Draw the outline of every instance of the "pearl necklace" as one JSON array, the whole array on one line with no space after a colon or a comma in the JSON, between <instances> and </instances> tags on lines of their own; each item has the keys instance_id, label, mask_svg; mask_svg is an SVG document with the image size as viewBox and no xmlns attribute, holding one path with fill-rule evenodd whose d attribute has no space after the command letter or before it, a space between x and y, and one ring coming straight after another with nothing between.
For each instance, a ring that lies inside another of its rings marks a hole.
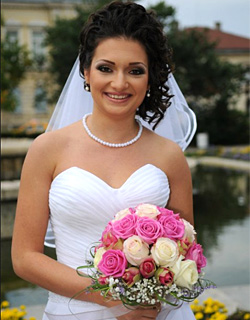
<instances>
[{"instance_id":1,"label":"pearl necklace","mask_svg":"<svg viewBox=\"0 0 250 320\"><path fill-rule=\"evenodd\" d=\"M139 119L136 119L137 122L139 126L139 130L137 135L136 136L136 137L131 140L124 143L111 143L104 141L92 134L86 123L86 118L92 113L89 113L84 116L82 120L83 122L83 126L89 136L97 142L103 145L110 147L116 147L114 148L124 147L128 146L136 142L140 137L142 133L143 127Z\"/></svg>"}]
</instances>

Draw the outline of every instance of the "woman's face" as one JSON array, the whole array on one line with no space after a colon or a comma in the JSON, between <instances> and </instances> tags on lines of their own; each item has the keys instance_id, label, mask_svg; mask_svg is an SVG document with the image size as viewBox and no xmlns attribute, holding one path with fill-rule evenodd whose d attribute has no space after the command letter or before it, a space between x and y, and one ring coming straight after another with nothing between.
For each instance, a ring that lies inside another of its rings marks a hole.
<instances>
[{"instance_id":1,"label":"woman's face","mask_svg":"<svg viewBox=\"0 0 250 320\"><path fill-rule=\"evenodd\" d=\"M140 105L144 99L148 88L148 58L144 48L139 42L122 38L109 38L100 42L95 51L90 68L84 72L85 80L90 86L94 102L94 108L96 108L103 112L116 115L134 114L136 110Z\"/></svg>"}]
</instances>

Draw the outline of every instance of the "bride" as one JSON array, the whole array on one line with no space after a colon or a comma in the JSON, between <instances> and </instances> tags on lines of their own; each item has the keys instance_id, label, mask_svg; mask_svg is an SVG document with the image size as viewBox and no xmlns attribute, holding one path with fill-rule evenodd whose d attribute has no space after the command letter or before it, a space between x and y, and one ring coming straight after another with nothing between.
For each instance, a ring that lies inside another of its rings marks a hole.
<instances>
[{"instance_id":1,"label":"bride","mask_svg":"<svg viewBox=\"0 0 250 320\"><path fill-rule=\"evenodd\" d=\"M148 13L142 6L134 3L113 2L91 16L81 32L79 56L54 112L47 132L35 139L27 154L23 167L13 236L12 255L14 269L18 276L49 291L49 297L43 319L117 319L122 320L139 319L175 319L182 320L195 319L188 304L184 303L177 308L156 306L151 309L138 309L131 311L122 307L121 302L105 300L98 292L84 293L71 300L74 295L90 284L90 279L77 276L76 268L86 262L89 246L100 239L101 234L108 221L112 219L116 212L128 207L133 207L141 203L149 203L175 210L193 225L192 190L191 174L183 153L192 138L196 128L195 117L187 105L170 72L170 50L160 25L152 13ZM44 241L47 230L46 245L56 246L57 262L44 254ZM53 230L54 245L51 236Z\"/></svg>"}]
</instances>

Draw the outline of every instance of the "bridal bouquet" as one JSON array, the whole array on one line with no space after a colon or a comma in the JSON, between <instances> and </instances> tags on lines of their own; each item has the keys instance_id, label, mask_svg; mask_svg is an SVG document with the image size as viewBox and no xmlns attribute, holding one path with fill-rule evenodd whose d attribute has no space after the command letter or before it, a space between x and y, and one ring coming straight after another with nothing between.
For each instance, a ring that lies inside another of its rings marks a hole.
<instances>
[{"instance_id":1,"label":"bridal bouquet","mask_svg":"<svg viewBox=\"0 0 250 320\"><path fill-rule=\"evenodd\" d=\"M134 208L127 208L117 213L114 218L107 225L98 244L92 247L90 251L93 260L86 265L77 268L79 275L86 276L79 271L86 268L90 271L87 276L92 278L92 283L86 290L100 291L103 296L122 301L125 306L135 306L139 305L148 306L160 302L177 305L179 301L192 301L203 292L205 288L215 287L213 283L202 278L204 274L202 270L206 265L206 259L201 245L196 242L195 237L196 232L191 224L170 210L150 204L141 204Z\"/></svg>"}]
</instances>

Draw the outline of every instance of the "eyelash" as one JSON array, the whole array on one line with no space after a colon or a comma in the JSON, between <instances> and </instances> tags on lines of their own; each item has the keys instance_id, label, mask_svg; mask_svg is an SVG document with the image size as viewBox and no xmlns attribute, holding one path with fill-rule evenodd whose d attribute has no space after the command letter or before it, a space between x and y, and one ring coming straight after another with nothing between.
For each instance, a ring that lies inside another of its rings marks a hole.
<instances>
[{"instance_id":1,"label":"eyelash","mask_svg":"<svg viewBox=\"0 0 250 320\"><path fill-rule=\"evenodd\" d=\"M145 74L145 70L141 68L134 68L136 69L132 69L129 73L133 75L140 75ZM98 65L97 69L102 72L105 73L111 73L112 71L112 69L107 66L103 65L99 66Z\"/></svg>"},{"instance_id":2,"label":"eyelash","mask_svg":"<svg viewBox=\"0 0 250 320\"><path fill-rule=\"evenodd\" d=\"M101 65L103 66L99 66L96 68L100 71L104 73L109 73L113 71L107 66L105 66Z\"/></svg>"}]
</instances>

